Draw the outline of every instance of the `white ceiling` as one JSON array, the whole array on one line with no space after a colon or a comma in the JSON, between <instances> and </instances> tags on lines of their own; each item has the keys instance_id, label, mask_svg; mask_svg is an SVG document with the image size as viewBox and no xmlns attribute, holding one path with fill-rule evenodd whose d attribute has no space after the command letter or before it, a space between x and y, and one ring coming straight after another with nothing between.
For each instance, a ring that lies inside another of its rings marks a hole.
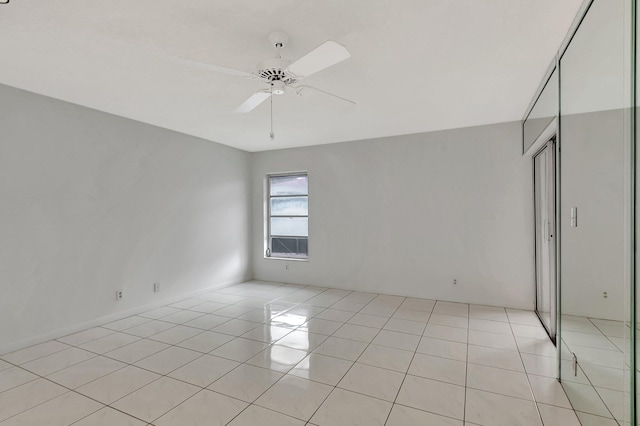
<instances>
[{"instance_id":1,"label":"white ceiling","mask_svg":"<svg viewBox=\"0 0 640 426\"><path fill-rule=\"evenodd\" d=\"M1 83L251 151L328 143L520 120L583 0L173 0L11 0L10 4L0 6L0 79ZM306 79L306 83L357 101L355 108L319 94L303 98L290 93L274 99L275 141L269 140L269 105L267 101L249 114L233 114L234 109L261 86L260 82L198 69L177 62L172 58L187 58L247 71L254 70L259 60L274 55L267 37L274 29L286 32L291 38L282 55L295 60L329 38L348 47L353 57Z\"/></svg>"}]
</instances>

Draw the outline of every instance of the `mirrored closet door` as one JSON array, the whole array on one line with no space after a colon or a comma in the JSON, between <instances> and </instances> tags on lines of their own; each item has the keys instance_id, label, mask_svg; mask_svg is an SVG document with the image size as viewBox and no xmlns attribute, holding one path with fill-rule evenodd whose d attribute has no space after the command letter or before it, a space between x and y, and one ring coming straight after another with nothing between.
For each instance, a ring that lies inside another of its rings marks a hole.
<instances>
[{"instance_id":1,"label":"mirrored closet door","mask_svg":"<svg viewBox=\"0 0 640 426\"><path fill-rule=\"evenodd\" d=\"M559 134L560 204L559 212L561 312L559 337L561 342L561 380L568 397L582 424L622 425L635 422L630 397L634 378L630 370L632 290L629 277L631 237L629 215L631 208L629 169L632 160L629 155L631 120L630 112L631 50L630 24L632 20L630 1L595 0L590 3L578 28L560 57L560 130Z\"/></svg>"}]
</instances>

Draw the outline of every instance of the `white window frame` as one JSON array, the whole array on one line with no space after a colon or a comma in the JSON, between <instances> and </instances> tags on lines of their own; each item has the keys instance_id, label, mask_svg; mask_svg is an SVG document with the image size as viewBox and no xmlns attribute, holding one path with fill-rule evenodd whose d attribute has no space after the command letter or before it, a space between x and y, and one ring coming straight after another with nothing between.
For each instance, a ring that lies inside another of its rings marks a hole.
<instances>
[{"instance_id":1,"label":"white window frame","mask_svg":"<svg viewBox=\"0 0 640 426\"><path fill-rule=\"evenodd\" d=\"M309 175L307 171L300 171L298 172L274 173L266 175L266 186L265 190L266 194L266 216L265 225L266 229L265 254L265 259L281 259L299 261L307 261L309 258L309 235L305 236L280 236L286 238L306 238L307 242L307 256L291 255L287 256L279 253L275 256L271 255L272 250L271 245L272 241L271 226L271 220L272 216L271 211L271 198L303 196L307 196L307 203L309 200ZM271 178L276 177L286 177L289 176L305 176L307 180L307 194L276 196L271 196ZM287 215L282 217L304 217L309 218L309 212L307 209L307 215ZM281 217L277 215L273 217Z\"/></svg>"}]
</instances>

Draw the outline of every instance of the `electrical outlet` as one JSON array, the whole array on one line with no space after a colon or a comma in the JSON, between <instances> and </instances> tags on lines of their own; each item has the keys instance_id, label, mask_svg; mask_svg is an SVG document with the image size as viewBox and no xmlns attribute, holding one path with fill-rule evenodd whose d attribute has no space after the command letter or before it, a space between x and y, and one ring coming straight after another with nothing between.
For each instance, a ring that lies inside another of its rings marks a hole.
<instances>
[{"instance_id":1,"label":"electrical outlet","mask_svg":"<svg viewBox=\"0 0 640 426\"><path fill-rule=\"evenodd\" d=\"M160 283L154 283L153 286L153 291L155 292L159 292L160 290Z\"/></svg>"},{"instance_id":2,"label":"electrical outlet","mask_svg":"<svg viewBox=\"0 0 640 426\"><path fill-rule=\"evenodd\" d=\"M457 285L457 279L453 279L453 285Z\"/></svg>"},{"instance_id":3,"label":"electrical outlet","mask_svg":"<svg viewBox=\"0 0 640 426\"><path fill-rule=\"evenodd\" d=\"M116 300L122 300L123 296L123 291L121 290L117 290L116 293Z\"/></svg>"},{"instance_id":4,"label":"electrical outlet","mask_svg":"<svg viewBox=\"0 0 640 426\"><path fill-rule=\"evenodd\" d=\"M286 271L287 270L289 269L289 265L287 263L285 266Z\"/></svg>"}]
</instances>

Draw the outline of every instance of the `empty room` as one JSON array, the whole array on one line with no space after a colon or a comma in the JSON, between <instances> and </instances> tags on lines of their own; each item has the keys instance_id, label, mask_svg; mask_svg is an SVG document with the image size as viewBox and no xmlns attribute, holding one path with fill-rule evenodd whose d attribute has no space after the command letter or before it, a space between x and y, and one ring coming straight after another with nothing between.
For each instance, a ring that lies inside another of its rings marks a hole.
<instances>
[{"instance_id":1,"label":"empty room","mask_svg":"<svg viewBox=\"0 0 640 426\"><path fill-rule=\"evenodd\" d=\"M466 426L607 426L640 424L638 388L637 211L637 0L478 0L286 0L86 1L0 0L0 426Z\"/></svg>"}]
</instances>

